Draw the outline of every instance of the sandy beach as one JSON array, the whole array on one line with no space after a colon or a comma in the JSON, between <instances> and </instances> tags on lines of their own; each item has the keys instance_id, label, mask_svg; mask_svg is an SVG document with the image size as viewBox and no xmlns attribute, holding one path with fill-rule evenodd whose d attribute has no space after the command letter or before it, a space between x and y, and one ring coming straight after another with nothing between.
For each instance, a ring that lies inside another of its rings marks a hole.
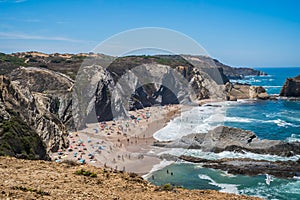
<instances>
[{"instance_id":1,"label":"sandy beach","mask_svg":"<svg viewBox=\"0 0 300 200\"><path fill-rule=\"evenodd\" d=\"M133 172L144 175L150 172L154 165L159 164L162 160L158 157L158 153L163 151L163 149L153 146L154 139L153 134L165 126L173 118L180 115L182 109L182 105L171 105L167 106L150 107L134 111L129 111L130 119L124 120L116 120L91 124L87 124L87 128L84 129L77 132L70 132L69 136L70 144L69 149L62 149L50 156L57 162L61 162L65 160L73 160L85 164L89 164L98 167L104 167L129 172Z\"/></svg>"}]
</instances>

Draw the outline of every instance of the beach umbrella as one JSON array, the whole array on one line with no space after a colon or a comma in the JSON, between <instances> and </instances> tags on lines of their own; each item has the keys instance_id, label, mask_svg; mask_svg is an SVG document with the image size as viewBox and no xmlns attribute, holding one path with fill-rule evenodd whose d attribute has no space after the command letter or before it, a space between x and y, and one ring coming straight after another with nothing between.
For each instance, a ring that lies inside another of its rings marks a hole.
<instances>
[{"instance_id":1,"label":"beach umbrella","mask_svg":"<svg viewBox=\"0 0 300 200\"><path fill-rule=\"evenodd\" d=\"M98 133L98 129L94 128L95 133Z\"/></svg>"},{"instance_id":2,"label":"beach umbrella","mask_svg":"<svg viewBox=\"0 0 300 200\"><path fill-rule=\"evenodd\" d=\"M84 165L85 161L84 159L80 159L79 161L82 165L83 163Z\"/></svg>"},{"instance_id":3,"label":"beach umbrella","mask_svg":"<svg viewBox=\"0 0 300 200\"><path fill-rule=\"evenodd\" d=\"M103 150L104 150L104 147L103 146L99 146L98 149Z\"/></svg>"}]
</instances>

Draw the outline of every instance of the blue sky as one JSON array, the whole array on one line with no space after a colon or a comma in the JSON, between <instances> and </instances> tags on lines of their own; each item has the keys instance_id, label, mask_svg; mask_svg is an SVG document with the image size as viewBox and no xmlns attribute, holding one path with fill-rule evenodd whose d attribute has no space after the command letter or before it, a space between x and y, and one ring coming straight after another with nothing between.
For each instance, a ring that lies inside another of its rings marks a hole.
<instances>
[{"instance_id":1,"label":"blue sky","mask_svg":"<svg viewBox=\"0 0 300 200\"><path fill-rule=\"evenodd\" d=\"M56 52L89 52L102 41L115 34L129 29L145 27L160 27L172 29L183 33L191 37L204 47L211 56L227 64L235 66L266 67L276 66L280 67L287 66L300 66L300 1L282 0L283 1L269 0L192 0L188 1L170 0L155 0L147 1L141 0L135 1L91 0L0 0L0 52L11 53L11 52L36 50L49 53Z\"/></svg>"}]
</instances>

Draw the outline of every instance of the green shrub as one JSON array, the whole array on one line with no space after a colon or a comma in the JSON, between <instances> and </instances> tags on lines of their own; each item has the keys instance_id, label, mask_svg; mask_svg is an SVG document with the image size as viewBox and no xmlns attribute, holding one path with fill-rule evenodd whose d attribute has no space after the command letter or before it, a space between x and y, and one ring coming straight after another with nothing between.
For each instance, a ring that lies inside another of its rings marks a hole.
<instances>
[{"instance_id":1,"label":"green shrub","mask_svg":"<svg viewBox=\"0 0 300 200\"><path fill-rule=\"evenodd\" d=\"M165 191L171 191L173 187L172 187L170 183L168 183L164 185L163 184L162 189Z\"/></svg>"},{"instance_id":2,"label":"green shrub","mask_svg":"<svg viewBox=\"0 0 300 200\"><path fill-rule=\"evenodd\" d=\"M156 189L154 190L157 191L172 191L174 188L174 186L173 186L169 183L162 185Z\"/></svg>"},{"instance_id":3,"label":"green shrub","mask_svg":"<svg viewBox=\"0 0 300 200\"><path fill-rule=\"evenodd\" d=\"M26 192L30 192L38 194L44 196L49 196L50 194L49 192L45 192L45 191L38 189L40 190L29 188L28 188L20 186L15 186L11 188L15 190L20 190Z\"/></svg>"},{"instance_id":4,"label":"green shrub","mask_svg":"<svg viewBox=\"0 0 300 200\"><path fill-rule=\"evenodd\" d=\"M97 177L97 174L89 171L87 171L83 169L79 170L74 173L77 175L81 175L91 177Z\"/></svg>"},{"instance_id":5,"label":"green shrub","mask_svg":"<svg viewBox=\"0 0 300 200\"><path fill-rule=\"evenodd\" d=\"M37 133L33 130L18 116L14 116L16 113L12 112L10 120L5 121L0 124L0 155L4 155L13 156L20 158L27 159L41 159L48 160L49 158L46 152L45 145Z\"/></svg>"}]
</instances>

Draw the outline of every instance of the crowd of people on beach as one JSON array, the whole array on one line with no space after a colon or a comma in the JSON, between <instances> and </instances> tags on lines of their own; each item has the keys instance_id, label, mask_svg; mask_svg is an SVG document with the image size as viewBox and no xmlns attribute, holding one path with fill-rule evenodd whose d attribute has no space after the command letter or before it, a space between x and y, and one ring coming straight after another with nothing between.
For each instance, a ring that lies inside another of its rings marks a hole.
<instances>
[{"instance_id":1,"label":"crowd of people on beach","mask_svg":"<svg viewBox=\"0 0 300 200\"><path fill-rule=\"evenodd\" d=\"M125 161L131 160L140 160L144 159L144 155L138 152L135 152L134 147L143 144L150 144L153 133L148 132L150 121L159 119L160 115L168 113L170 110L174 109L174 106L168 106L147 108L129 112L130 116L130 119L122 120L115 120L93 124L88 124L86 129L76 132L70 132L68 137L70 144L67 149L59 149L58 152L53 154L52 157L57 163L67 160L72 160L82 164L91 164L97 166L114 168L120 170L125 170ZM165 113L161 112L165 110ZM134 150L130 150L131 147Z\"/></svg>"}]
</instances>

